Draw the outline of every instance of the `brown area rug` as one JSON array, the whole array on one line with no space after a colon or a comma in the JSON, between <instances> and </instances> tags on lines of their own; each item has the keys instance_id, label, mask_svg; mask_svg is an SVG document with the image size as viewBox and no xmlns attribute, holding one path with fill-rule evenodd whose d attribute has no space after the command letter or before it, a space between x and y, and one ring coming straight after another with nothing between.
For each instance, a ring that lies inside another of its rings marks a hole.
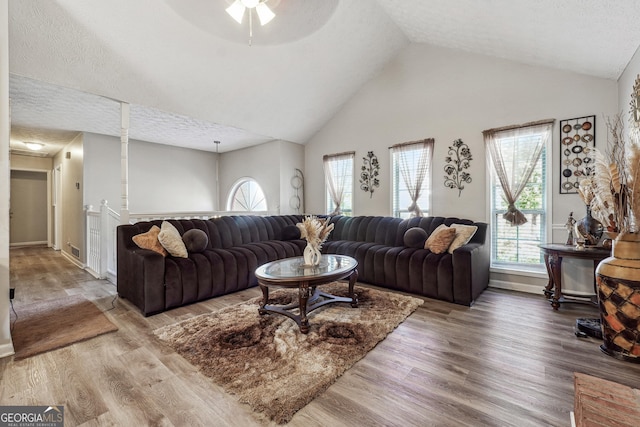
<instances>
[{"instance_id":1,"label":"brown area rug","mask_svg":"<svg viewBox=\"0 0 640 427\"><path fill-rule=\"evenodd\" d=\"M254 298L246 302L158 329L154 333L228 392L237 395L241 402L249 404L259 418L265 417L278 423L288 422L294 414L321 393L357 361L363 357L392 331L424 301L417 298L356 286L359 308L353 308L347 303L329 304L309 314L310 332L303 335L294 321L280 314L258 315L260 298ZM297 297L297 290L280 289L270 293L270 304L285 304ZM347 284L332 283L321 287L323 291L347 297Z\"/></svg>"},{"instance_id":2,"label":"brown area rug","mask_svg":"<svg viewBox=\"0 0 640 427\"><path fill-rule=\"evenodd\" d=\"M21 307L16 307L18 317L12 332L12 337L15 353L14 360L28 357L95 337L118 329L102 312L95 304L80 295L75 295L62 298L40 301Z\"/></svg>"}]
</instances>

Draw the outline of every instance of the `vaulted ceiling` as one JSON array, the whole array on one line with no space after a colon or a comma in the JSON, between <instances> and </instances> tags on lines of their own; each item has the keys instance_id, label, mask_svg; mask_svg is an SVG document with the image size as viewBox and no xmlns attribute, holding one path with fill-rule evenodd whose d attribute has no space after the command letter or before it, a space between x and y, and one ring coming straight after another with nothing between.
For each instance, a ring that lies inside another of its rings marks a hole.
<instances>
[{"instance_id":1,"label":"vaulted ceiling","mask_svg":"<svg viewBox=\"0 0 640 427\"><path fill-rule=\"evenodd\" d=\"M640 5L634 0L267 0L277 17L263 28L255 22L250 47L248 22L239 25L223 11L232 0L9 0L10 62L10 94L12 106L12 149L19 153L24 147L21 141L41 141L47 144L46 152L52 155L80 131L120 136L120 101L131 104L130 138L215 152L214 140L220 140L221 153L277 139L304 144L367 82L409 43L427 43L531 64L556 68L614 80L618 78L640 44Z\"/></svg>"}]
</instances>

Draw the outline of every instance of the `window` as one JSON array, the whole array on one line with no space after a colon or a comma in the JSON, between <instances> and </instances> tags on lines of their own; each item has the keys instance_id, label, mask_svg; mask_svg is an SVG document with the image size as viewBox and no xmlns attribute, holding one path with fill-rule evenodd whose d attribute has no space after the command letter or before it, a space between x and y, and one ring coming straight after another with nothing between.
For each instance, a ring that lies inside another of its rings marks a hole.
<instances>
[{"instance_id":1,"label":"window","mask_svg":"<svg viewBox=\"0 0 640 427\"><path fill-rule=\"evenodd\" d=\"M398 144L391 147L392 163L392 211L394 217L407 218L411 216L428 216L430 211L431 189L431 179L430 175L434 140L429 138L421 141Z\"/></svg>"},{"instance_id":2,"label":"window","mask_svg":"<svg viewBox=\"0 0 640 427\"><path fill-rule=\"evenodd\" d=\"M265 196L259 184L254 180L250 178L241 178L232 188L227 204L227 210L236 212L243 211L267 211L267 206Z\"/></svg>"},{"instance_id":3,"label":"window","mask_svg":"<svg viewBox=\"0 0 640 427\"><path fill-rule=\"evenodd\" d=\"M490 178L490 195L492 248L491 259L492 267L511 267L518 266L527 269L542 269L545 264L538 245L547 241L548 201L547 159L551 132L552 122L545 121L534 124L498 130L488 137L487 133L492 131L485 131L485 140L491 157ZM510 208L509 197L513 200L515 195L515 203ZM509 198L506 194L504 186L508 186Z\"/></svg>"},{"instance_id":4,"label":"window","mask_svg":"<svg viewBox=\"0 0 640 427\"><path fill-rule=\"evenodd\" d=\"M354 160L355 152L348 152L339 154L325 155L323 158L326 187L326 212L329 214L352 216L353 212Z\"/></svg>"}]
</instances>

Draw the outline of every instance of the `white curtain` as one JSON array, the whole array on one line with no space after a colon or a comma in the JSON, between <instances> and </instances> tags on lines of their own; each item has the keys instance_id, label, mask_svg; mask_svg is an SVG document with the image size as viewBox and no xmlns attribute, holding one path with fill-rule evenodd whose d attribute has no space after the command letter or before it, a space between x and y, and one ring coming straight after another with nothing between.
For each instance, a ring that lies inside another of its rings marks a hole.
<instances>
[{"instance_id":1,"label":"white curtain","mask_svg":"<svg viewBox=\"0 0 640 427\"><path fill-rule=\"evenodd\" d=\"M347 181L346 177L354 172L348 169L353 167L353 160L356 152L346 152L342 153L323 156L323 164L325 176L330 196L335 206L334 211L329 215L339 215L343 212L341 210L345 188Z\"/></svg>"},{"instance_id":2,"label":"white curtain","mask_svg":"<svg viewBox=\"0 0 640 427\"><path fill-rule=\"evenodd\" d=\"M513 226L518 226L527 222L525 215L514 206L529 180L542 151L551 135L554 120L551 119L519 125L493 129L483 131L489 162L493 166L502 188L504 198L508 206L508 210L502 217Z\"/></svg>"},{"instance_id":3,"label":"white curtain","mask_svg":"<svg viewBox=\"0 0 640 427\"><path fill-rule=\"evenodd\" d=\"M406 188L412 201L408 208L412 217L420 217L424 215L417 202L423 190L423 183L428 175L432 159L434 140L430 138L425 140L398 144L391 147L392 152L397 155L399 170ZM416 159L416 151L420 152Z\"/></svg>"}]
</instances>

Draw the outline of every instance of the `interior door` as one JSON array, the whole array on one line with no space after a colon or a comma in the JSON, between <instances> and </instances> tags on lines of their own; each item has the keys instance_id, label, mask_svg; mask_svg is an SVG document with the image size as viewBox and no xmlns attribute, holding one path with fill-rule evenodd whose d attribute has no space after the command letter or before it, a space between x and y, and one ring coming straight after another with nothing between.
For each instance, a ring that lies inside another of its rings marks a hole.
<instances>
[{"instance_id":1,"label":"interior door","mask_svg":"<svg viewBox=\"0 0 640 427\"><path fill-rule=\"evenodd\" d=\"M47 244L48 240L47 219L47 173L43 172L11 170L10 207L10 245L29 244Z\"/></svg>"}]
</instances>

